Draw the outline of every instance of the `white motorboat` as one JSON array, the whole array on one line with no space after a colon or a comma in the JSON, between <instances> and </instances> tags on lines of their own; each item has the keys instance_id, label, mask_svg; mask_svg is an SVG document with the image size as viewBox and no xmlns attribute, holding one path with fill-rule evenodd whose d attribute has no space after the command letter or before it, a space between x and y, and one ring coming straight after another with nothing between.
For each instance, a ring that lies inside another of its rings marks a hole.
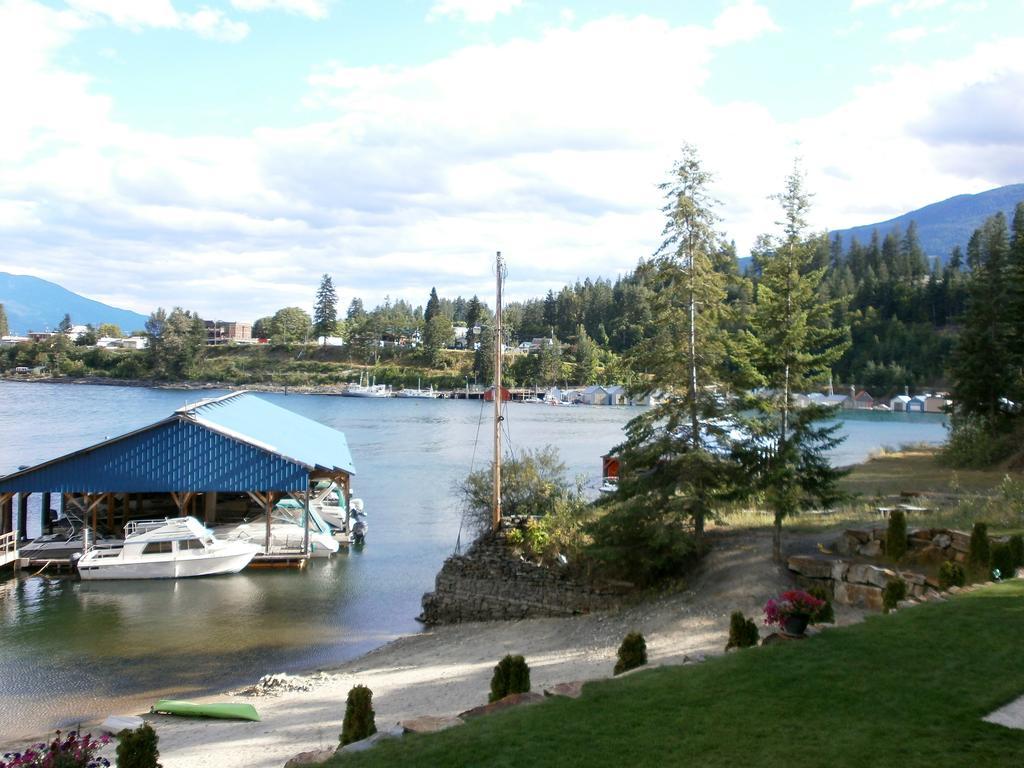
<instances>
[{"instance_id":1,"label":"white motorboat","mask_svg":"<svg viewBox=\"0 0 1024 768\"><path fill-rule=\"evenodd\" d=\"M440 393L434 391L432 384L429 389L422 389L420 379L417 383L417 388L404 388L395 393L395 397L406 398L421 398L432 399L440 397Z\"/></svg>"},{"instance_id":2,"label":"white motorboat","mask_svg":"<svg viewBox=\"0 0 1024 768\"><path fill-rule=\"evenodd\" d=\"M375 385L375 378L373 383L363 383L363 376L361 375L359 384L349 384L341 394L348 397L381 398L391 397L392 393L390 385Z\"/></svg>"},{"instance_id":3,"label":"white motorboat","mask_svg":"<svg viewBox=\"0 0 1024 768\"><path fill-rule=\"evenodd\" d=\"M362 498L352 498L350 504L346 506L343 493L334 482L324 484L316 491L311 500L311 511L315 510L319 516L330 528L335 539L344 544L364 544L368 529Z\"/></svg>"},{"instance_id":4,"label":"white motorboat","mask_svg":"<svg viewBox=\"0 0 1024 768\"><path fill-rule=\"evenodd\" d=\"M303 525L303 506L290 498L278 502L271 512L269 542L267 536L267 514L260 514L237 525L218 528L218 532L225 540L249 542L255 544L260 552L275 555L294 555L304 553L305 532ZM328 557L339 552L340 546L331 533L330 528L310 505L309 545L311 557Z\"/></svg>"},{"instance_id":5,"label":"white motorboat","mask_svg":"<svg viewBox=\"0 0 1024 768\"><path fill-rule=\"evenodd\" d=\"M260 549L249 542L221 540L195 518L186 517L162 520L131 521L126 525L124 546L120 548L92 548L76 562L82 580L121 579L152 579L206 576L238 572L245 568Z\"/></svg>"}]
</instances>

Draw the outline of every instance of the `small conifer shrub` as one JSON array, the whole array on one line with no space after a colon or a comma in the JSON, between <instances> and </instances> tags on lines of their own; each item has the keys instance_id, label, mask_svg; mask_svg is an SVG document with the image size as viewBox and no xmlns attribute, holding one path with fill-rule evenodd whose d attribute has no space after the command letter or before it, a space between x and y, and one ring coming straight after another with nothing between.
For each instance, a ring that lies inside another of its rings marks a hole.
<instances>
[{"instance_id":1,"label":"small conifer shrub","mask_svg":"<svg viewBox=\"0 0 1024 768\"><path fill-rule=\"evenodd\" d=\"M885 613L896 609L898 603L906 598L907 591L905 582L901 579L890 579L883 591L883 609Z\"/></svg>"},{"instance_id":2,"label":"small conifer shrub","mask_svg":"<svg viewBox=\"0 0 1024 768\"><path fill-rule=\"evenodd\" d=\"M940 588L946 590L953 586L961 587L965 585L966 581L966 574L963 566L959 563L952 561L946 561L940 567L938 575Z\"/></svg>"},{"instance_id":3,"label":"small conifer shrub","mask_svg":"<svg viewBox=\"0 0 1024 768\"><path fill-rule=\"evenodd\" d=\"M835 622L834 610L831 601L831 597L827 589L822 586L814 586L807 590L810 595L825 602L815 613L811 615L810 624L830 624Z\"/></svg>"},{"instance_id":4,"label":"small conifer shrub","mask_svg":"<svg viewBox=\"0 0 1024 768\"><path fill-rule=\"evenodd\" d=\"M491 680L489 702L497 701L511 694L528 692L531 687L529 667L522 655L506 655L496 666Z\"/></svg>"},{"instance_id":5,"label":"small conifer shrub","mask_svg":"<svg viewBox=\"0 0 1024 768\"><path fill-rule=\"evenodd\" d=\"M725 651L734 648L743 648L756 646L759 639L759 633L755 622L751 619L747 619L742 612L736 611L731 614L729 636Z\"/></svg>"},{"instance_id":6,"label":"small conifer shrub","mask_svg":"<svg viewBox=\"0 0 1024 768\"><path fill-rule=\"evenodd\" d=\"M1016 570L1013 551L1008 543L1001 543L993 546L991 550L991 568L992 576L995 577L998 570L998 579L1004 579L1013 578Z\"/></svg>"},{"instance_id":7,"label":"small conifer shrub","mask_svg":"<svg viewBox=\"0 0 1024 768\"><path fill-rule=\"evenodd\" d=\"M991 560L990 544L987 533L987 525L982 522L976 522L973 527L969 545L968 564L974 572L987 574Z\"/></svg>"},{"instance_id":8,"label":"small conifer shrub","mask_svg":"<svg viewBox=\"0 0 1024 768\"><path fill-rule=\"evenodd\" d=\"M633 632L626 635L618 650L618 659L612 674L617 675L629 670L645 665L647 661L646 643L643 635L637 632Z\"/></svg>"},{"instance_id":9,"label":"small conifer shrub","mask_svg":"<svg viewBox=\"0 0 1024 768\"><path fill-rule=\"evenodd\" d=\"M117 735L118 743L116 750L116 763L119 768L161 768L159 761L158 736L149 723L145 723L136 729L124 729Z\"/></svg>"},{"instance_id":10,"label":"small conifer shrub","mask_svg":"<svg viewBox=\"0 0 1024 768\"><path fill-rule=\"evenodd\" d=\"M1009 543L1009 547L1013 556L1014 570L1024 567L1024 537L1020 533L1010 537Z\"/></svg>"},{"instance_id":11,"label":"small conifer shrub","mask_svg":"<svg viewBox=\"0 0 1024 768\"><path fill-rule=\"evenodd\" d=\"M885 555L892 560L897 561L905 555L907 550L907 529L905 512L901 510L893 510L889 516L885 545Z\"/></svg>"},{"instance_id":12,"label":"small conifer shrub","mask_svg":"<svg viewBox=\"0 0 1024 768\"><path fill-rule=\"evenodd\" d=\"M340 738L340 742L342 746L364 739L376 733L374 711L372 707L372 690L362 685L356 685L348 693L342 731Z\"/></svg>"}]
</instances>

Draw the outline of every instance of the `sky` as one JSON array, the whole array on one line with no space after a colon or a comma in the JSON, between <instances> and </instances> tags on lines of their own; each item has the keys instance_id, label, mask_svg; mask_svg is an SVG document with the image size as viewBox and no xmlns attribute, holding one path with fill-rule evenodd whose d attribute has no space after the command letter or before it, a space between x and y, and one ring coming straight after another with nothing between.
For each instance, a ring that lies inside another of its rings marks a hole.
<instances>
[{"instance_id":1,"label":"sky","mask_svg":"<svg viewBox=\"0 0 1024 768\"><path fill-rule=\"evenodd\" d=\"M507 296L522 300L586 277L625 275L658 248L664 221L660 188L685 142L695 146L713 181L721 229L743 256L760 233L778 231L776 194L798 159L814 196L811 223L817 229L836 229L883 220L945 198L1024 180L1024 0L564 0L0 0L0 270L46 278L84 295L144 313L178 305L211 319L250 321L288 305L310 309L321 274L332 275L342 310L357 295L370 307L389 297L424 305L432 285L444 296L493 296L493 252L502 251L508 266Z\"/></svg>"}]
</instances>

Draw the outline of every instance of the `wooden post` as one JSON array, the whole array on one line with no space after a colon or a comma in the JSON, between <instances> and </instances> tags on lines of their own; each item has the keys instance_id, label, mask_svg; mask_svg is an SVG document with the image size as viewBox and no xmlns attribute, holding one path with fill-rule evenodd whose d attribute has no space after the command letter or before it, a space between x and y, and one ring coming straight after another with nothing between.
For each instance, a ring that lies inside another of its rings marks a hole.
<instances>
[{"instance_id":1,"label":"wooden post","mask_svg":"<svg viewBox=\"0 0 1024 768\"><path fill-rule=\"evenodd\" d=\"M40 516L40 535L44 532L52 532L51 513L50 515L51 496L51 492L44 492L41 497Z\"/></svg>"},{"instance_id":2,"label":"wooden post","mask_svg":"<svg viewBox=\"0 0 1024 768\"><path fill-rule=\"evenodd\" d=\"M303 549L304 555L308 558L310 555L310 490L308 482L304 496L304 513L303 520L304 536Z\"/></svg>"},{"instance_id":3,"label":"wooden post","mask_svg":"<svg viewBox=\"0 0 1024 768\"><path fill-rule=\"evenodd\" d=\"M265 497L266 529L266 533L265 554L270 555L271 530L271 516L273 505L273 494L268 491Z\"/></svg>"},{"instance_id":4,"label":"wooden post","mask_svg":"<svg viewBox=\"0 0 1024 768\"><path fill-rule=\"evenodd\" d=\"M13 530L13 505L12 503L13 493L0 493L0 534L5 534Z\"/></svg>"},{"instance_id":5,"label":"wooden post","mask_svg":"<svg viewBox=\"0 0 1024 768\"><path fill-rule=\"evenodd\" d=\"M20 492L18 504L18 539L25 542L28 538L27 532L28 514L28 499L31 493Z\"/></svg>"},{"instance_id":6,"label":"wooden post","mask_svg":"<svg viewBox=\"0 0 1024 768\"><path fill-rule=\"evenodd\" d=\"M114 513L115 499L113 494L107 495L106 505L108 534L114 530Z\"/></svg>"}]
</instances>

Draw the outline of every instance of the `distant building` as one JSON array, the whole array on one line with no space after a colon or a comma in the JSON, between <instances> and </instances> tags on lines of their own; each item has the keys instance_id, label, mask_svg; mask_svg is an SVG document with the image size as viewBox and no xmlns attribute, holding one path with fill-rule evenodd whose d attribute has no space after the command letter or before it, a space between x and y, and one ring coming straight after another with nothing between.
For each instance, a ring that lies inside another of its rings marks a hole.
<instances>
[{"instance_id":1,"label":"distant building","mask_svg":"<svg viewBox=\"0 0 1024 768\"><path fill-rule=\"evenodd\" d=\"M907 406L910 402L912 398L908 395L905 394L896 396L890 399L889 407L892 412L905 412L908 410Z\"/></svg>"},{"instance_id":2,"label":"distant building","mask_svg":"<svg viewBox=\"0 0 1024 768\"><path fill-rule=\"evenodd\" d=\"M83 336L89 332L89 329L87 325L74 325L64 334L72 341L78 341Z\"/></svg>"},{"instance_id":3,"label":"distant building","mask_svg":"<svg viewBox=\"0 0 1024 768\"><path fill-rule=\"evenodd\" d=\"M148 338L145 336L132 336L116 340L115 346L120 348L140 350L148 348Z\"/></svg>"},{"instance_id":4,"label":"distant building","mask_svg":"<svg viewBox=\"0 0 1024 768\"><path fill-rule=\"evenodd\" d=\"M252 339L252 326L250 323L238 322L223 322L218 324L220 327L224 338L229 341L240 341L247 342Z\"/></svg>"},{"instance_id":5,"label":"distant building","mask_svg":"<svg viewBox=\"0 0 1024 768\"><path fill-rule=\"evenodd\" d=\"M952 401L945 393L937 393L930 395L926 395L924 399L924 411L927 413L945 413L952 409Z\"/></svg>"},{"instance_id":6,"label":"distant building","mask_svg":"<svg viewBox=\"0 0 1024 768\"><path fill-rule=\"evenodd\" d=\"M849 397L844 400L843 407L856 410L867 409L872 409L875 405L875 399L866 390L862 390L854 393Z\"/></svg>"},{"instance_id":7,"label":"distant building","mask_svg":"<svg viewBox=\"0 0 1024 768\"><path fill-rule=\"evenodd\" d=\"M580 394L580 398L579 402L589 405L604 405L608 404L608 392L603 386L597 385L585 387Z\"/></svg>"},{"instance_id":8,"label":"distant building","mask_svg":"<svg viewBox=\"0 0 1024 768\"><path fill-rule=\"evenodd\" d=\"M627 405L629 402L625 388L619 385L605 386L605 390L607 394L607 405Z\"/></svg>"},{"instance_id":9,"label":"distant building","mask_svg":"<svg viewBox=\"0 0 1024 768\"><path fill-rule=\"evenodd\" d=\"M0 337L0 347L13 346L20 343L29 342L31 339L27 336L8 335Z\"/></svg>"}]
</instances>

